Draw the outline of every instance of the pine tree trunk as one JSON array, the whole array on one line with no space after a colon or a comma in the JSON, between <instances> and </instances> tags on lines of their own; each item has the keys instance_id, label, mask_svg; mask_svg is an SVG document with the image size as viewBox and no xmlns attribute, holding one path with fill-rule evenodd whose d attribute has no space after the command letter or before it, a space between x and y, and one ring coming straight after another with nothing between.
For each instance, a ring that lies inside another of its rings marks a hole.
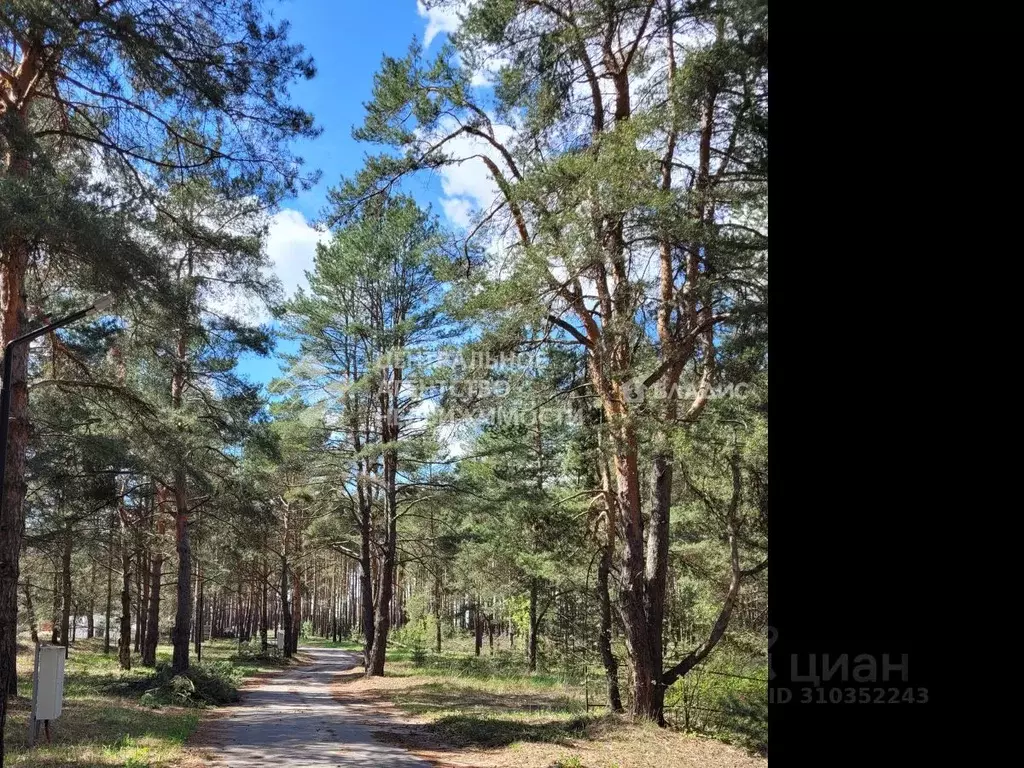
<instances>
[{"instance_id":1,"label":"pine tree trunk","mask_svg":"<svg viewBox=\"0 0 1024 768\"><path fill-rule=\"evenodd\" d=\"M667 445L667 437L662 436L660 443L661 448L654 457L652 482L653 496L648 536L646 575L646 609L650 642L651 669L654 682L650 714L652 719L664 726L664 701L666 691L663 678L663 644L665 589L667 580L669 545L669 521L674 454Z\"/></svg>"},{"instance_id":2,"label":"pine tree trunk","mask_svg":"<svg viewBox=\"0 0 1024 768\"><path fill-rule=\"evenodd\" d=\"M440 576L435 576L435 594L434 605L435 627L435 641L436 653L440 654L442 650L441 606L442 600L442 594Z\"/></svg>"},{"instance_id":3,"label":"pine tree trunk","mask_svg":"<svg viewBox=\"0 0 1024 768\"><path fill-rule=\"evenodd\" d=\"M201 662L202 658L202 652L204 628L205 603L204 596L204 583L201 563L197 561L197 573L196 584L194 646L197 661Z\"/></svg>"},{"instance_id":4,"label":"pine tree trunk","mask_svg":"<svg viewBox=\"0 0 1024 768\"><path fill-rule=\"evenodd\" d=\"M137 565L136 574L137 614L138 618L135 631L135 652L143 656L147 636L149 617L150 570L152 566L152 560L149 554L149 547L137 549L136 558Z\"/></svg>"},{"instance_id":5,"label":"pine tree trunk","mask_svg":"<svg viewBox=\"0 0 1024 768\"><path fill-rule=\"evenodd\" d=\"M105 615L104 638L104 654L109 656L111 643L112 596L114 553L114 520L112 517L110 527L110 534L108 538L108 547L107 570L108 570Z\"/></svg>"},{"instance_id":6,"label":"pine tree trunk","mask_svg":"<svg viewBox=\"0 0 1024 768\"><path fill-rule=\"evenodd\" d=\"M148 615L146 621L146 633L142 650L142 665L155 668L157 647L159 643L159 626L163 555L158 552L152 557L152 566L149 583Z\"/></svg>"},{"instance_id":7,"label":"pine tree trunk","mask_svg":"<svg viewBox=\"0 0 1024 768\"><path fill-rule=\"evenodd\" d=\"M90 639L94 637L95 633L95 627L94 618L95 612L96 562L94 558L91 563L90 572L90 588L88 612L87 625L87 638Z\"/></svg>"},{"instance_id":8,"label":"pine tree trunk","mask_svg":"<svg viewBox=\"0 0 1024 768\"><path fill-rule=\"evenodd\" d=\"M609 574L612 558L612 548L607 541L602 546L602 553L598 564L597 587L600 611L600 630L598 638L598 644L606 677L609 705L614 712L623 712L618 682L618 662L612 650L611 640L612 624L611 604L609 589Z\"/></svg>"},{"instance_id":9,"label":"pine tree trunk","mask_svg":"<svg viewBox=\"0 0 1024 768\"><path fill-rule=\"evenodd\" d=\"M25 584L26 611L28 617L32 641L35 645L39 643L38 630L34 609L31 591L31 583L28 577L26 577Z\"/></svg>"},{"instance_id":10,"label":"pine tree trunk","mask_svg":"<svg viewBox=\"0 0 1024 768\"><path fill-rule=\"evenodd\" d=\"M10 391L10 412L4 481L0 503L0 755L3 749L3 734L7 712L7 695L17 695L16 649L19 561L24 530L25 458L28 439L28 389L26 384L29 347L23 343L12 351L10 382L4 382ZM30 243L17 228L5 227L5 237L0 242L0 316L0 350L5 349L7 343L21 334L25 325L25 291L24 278L29 259ZM13 140L8 149L6 171L13 177L26 178L30 169L30 147ZM22 116L10 109L7 113L12 138L20 130L28 133Z\"/></svg>"},{"instance_id":11,"label":"pine tree trunk","mask_svg":"<svg viewBox=\"0 0 1024 768\"><path fill-rule=\"evenodd\" d=\"M384 452L384 480L385 510L388 526L383 557L379 567L379 586L370 664L366 671L368 677L383 675L385 666L387 641L390 627L390 612L393 593L396 558L397 516L397 451L393 448L386 448ZM385 444L397 440L397 425L392 418L393 411L385 406L382 410L382 432ZM390 394L384 393L383 398L388 398Z\"/></svg>"},{"instance_id":12,"label":"pine tree trunk","mask_svg":"<svg viewBox=\"0 0 1024 768\"><path fill-rule=\"evenodd\" d=\"M658 721L661 717L655 706L655 686L661 675L661 669L656 667L651 651L652 646L645 601L645 562L637 460L637 443L635 429L629 421L619 428L615 443L615 461L617 504L623 519L623 561L620 568L619 608L632 657L633 671L633 683L631 715L636 718Z\"/></svg>"},{"instance_id":13,"label":"pine tree trunk","mask_svg":"<svg viewBox=\"0 0 1024 768\"><path fill-rule=\"evenodd\" d=\"M539 622L538 617L538 578L534 577L531 581L530 591L529 614L529 630L528 651L529 667L530 671L536 671L537 667L537 642L538 626Z\"/></svg>"},{"instance_id":14,"label":"pine tree trunk","mask_svg":"<svg viewBox=\"0 0 1024 768\"><path fill-rule=\"evenodd\" d=\"M266 655L268 648L268 593L269 569L264 559L264 570L262 576L260 624L261 646L261 650L262 654Z\"/></svg>"},{"instance_id":15,"label":"pine tree trunk","mask_svg":"<svg viewBox=\"0 0 1024 768\"><path fill-rule=\"evenodd\" d=\"M333 642L338 642L338 604L337 581L337 572L335 568L331 578L330 605L329 632Z\"/></svg>"},{"instance_id":16,"label":"pine tree trunk","mask_svg":"<svg viewBox=\"0 0 1024 768\"><path fill-rule=\"evenodd\" d=\"M288 637L289 646L291 654L297 653L298 639L301 631L302 615L302 603L301 576L297 568L292 567L293 581L293 592L291 626L291 633ZM299 555L297 550L296 556L298 559Z\"/></svg>"},{"instance_id":17,"label":"pine tree trunk","mask_svg":"<svg viewBox=\"0 0 1024 768\"><path fill-rule=\"evenodd\" d=\"M4 736L8 707L8 695L18 695L16 665L18 608L17 589L19 574L19 562L25 525L23 505L26 492L25 461L28 442L28 396L27 377L28 345L23 344L3 355L11 354L10 381L3 382L10 395L10 405L3 484L0 490L0 768L3 764ZM5 226L0 244L0 351L25 329L25 277L31 249L29 238L16 226ZM30 107L28 94L24 94L25 99L20 109L6 109L4 116L7 142L4 175L24 183L31 172L32 144L26 118ZM30 84L36 81L45 53L41 39L32 38L24 49L19 69L19 81Z\"/></svg>"},{"instance_id":18,"label":"pine tree trunk","mask_svg":"<svg viewBox=\"0 0 1024 768\"><path fill-rule=\"evenodd\" d=\"M131 553L125 536L123 534L121 552L122 576L121 605L121 611L119 641L119 664L122 670L130 670L131 664ZM124 522L122 518L122 525L124 528Z\"/></svg>"},{"instance_id":19,"label":"pine tree trunk","mask_svg":"<svg viewBox=\"0 0 1024 768\"><path fill-rule=\"evenodd\" d=\"M478 658L481 652L483 635L483 617L479 603L479 597L474 603L473 611L474 615L474 653Z\"/></svg>"},{"instance_id":20,"label":"pine tree trunk","mask_svg":"<svg viewBox=\"0 0 1024 768\"><path fill-rule=\"evenodd\" d=\"M172 667L175 674L181 674L189 668L189 644L191 633L191 576L192 558L189 537L189 517L186 468L178 465L175 473L173 490L176 552L178 556L175 621L172 637L173 652ZM171 384L171 402L173 408L180 410L186 381L187 347L185 336L182 332L177 341L175 366ZM188 278L192 277L192 258L188 258Z\"/></svg>"},{"instance_id":21,"label":"pine tree trunk","mask_svg":"<svg viewBox=\"0 0 1024 768\"><path fill-rule=\"evenodd\" d=\"M63 596L61 618L61 629L62 643L65 649L65 658L69 656L70 633L70 626L72 598L71 566L73 538L70 522L65 525L62 559L62 592Z\"/></svg>"},{"instance_id":22,"label":"pine tree trunk","mask_svg":"<svg viewBox=\"0 0 1024 768\"><path fill-rule=\"evenodd\" d=\"M189 668L189 642L191 634L191 571L192 560L189 536L186 480L184 471L179 471L175 481L174 493L175 503L175 535L178 560L177 589L177 602L173 635L173 649L172 668L175 674L181 674Z\"/></svg>"},{"instance_id":23,"label":"pine tree trunk","mask_svg":"<svg viewBox=\"0 0 1024 768\"><path fill-rule=\"evenodd\" d=\"M600 544L601 550L598 566L596 590L598 598L600 622L598 644L605 672L609 705L612 711L619 713L623 711L618 680L618 661L612 650L612 608L609 585L609 577L613 561L616 538L616 521L615 500L610 487L610 480L606 462L601 458L601 477L604 494L604 537Z\"/></svg>"},{"instance_id":24,"label":"pine tree trunk","mask_svg":"<svg viewBox=\"0 0 1024 768\"><path fill-rule=\"evenodd\" d=\"M364 669L368 671L371 666L371 654L374 637L374 616L373 589L370 542L371 526L371 510L369 502L365 497L367 490L364 485L364 478L360 477L358 493L361 510L360 531L361 536L360 559L360 572L359 577L361 612L361 625L364 641Z\"/></svg>"},{"instance_id":25,"label":"pine tree trunk","mask_svg":"<svg viewBox=\"0 0 1024 768\"><path fill-rule=\"evenodd\" d=\"M290 641L291 634L292 616L289 604L289 586L287 558L282 555L281 562L281 621L285 639L284 646L284 653L285 657L292 657Z\"/></svg>"},{"instance_id":26,"label":"pine tree trunk","mask_svg":"<svg viewBox=\"0 0 1024 768\"><path fill-rule=\"evenodd\" d=\"M51 615L51 644L56 645L61 642L60 635L62 598L61 575L60 571L55 570L53 574L51 596L52 594Z\"/></svg>"}]
</instances>

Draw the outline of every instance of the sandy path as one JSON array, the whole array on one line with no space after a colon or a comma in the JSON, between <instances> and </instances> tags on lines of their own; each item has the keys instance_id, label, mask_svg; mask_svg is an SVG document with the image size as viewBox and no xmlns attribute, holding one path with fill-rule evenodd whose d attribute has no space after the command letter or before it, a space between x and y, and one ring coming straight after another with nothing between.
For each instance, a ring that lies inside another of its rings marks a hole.
<instances>
[{"instance_id":1,"label":"sandy path","mask_svg":"<svg viewBox=\"0 0 1024 768\"><path fill-rule=\"evenodd\" d=\"M358 722L345 705L332 698L330 687L334 676L351 669L360 662L354 654L335 649L303 648L303 653L313 658L311 665L291 668L244 691L241 704L230 709L225 715L206 724L203 742L204 752L216 758L210 765L231 768L321 768L340 766L386 768L430 768L431 764L410 754L399 747L374 741L369 725Z\"/></svg>"}]
</instances>

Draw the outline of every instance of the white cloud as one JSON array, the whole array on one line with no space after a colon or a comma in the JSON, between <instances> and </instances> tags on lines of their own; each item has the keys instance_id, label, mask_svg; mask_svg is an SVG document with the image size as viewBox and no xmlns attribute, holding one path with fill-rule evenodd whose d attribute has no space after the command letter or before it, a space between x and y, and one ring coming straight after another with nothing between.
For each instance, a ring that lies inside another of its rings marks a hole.
<instances>
[{"instance_id":1,"label":"white cloud","mask_svg":"<svg viewBox=\"0 0 1024 768\"><path fill-rule=\"evenodd\" d=\"M468 228L472 221L474 214L475 208L472 202L464 198L456 197L446 197L441 200L442 209L447 219L458 228L464 229Z\"/></svg>"},{"instance_id":2,"label":"white cloud","mask_svg":"<svg viewBox=\"0 0 1024 768\"><path fill-rule=\"evenodd\" d=\"M445 143L445 152L458 161L440 168L442 192L441 206L448 220L457 227L466 228L480 211L488 210L500 196L500 189L480 156L489 157L503 172L509 173L501 156L491 144L482 138L466 134L462 134ZM492 122L495 139L500 143L508 146L516 132L511 126ZM454 130L457 124L453 121L442 121L436 137L421 137L428 141L435 141L442 135Z\"/></svg>"},{"instance_id":3,"label":"white cloud","mask_svg":"<svg viewBox=\"0 0 1024 768\"><path fill-rule=\"evenodd\" d=\"M285 296L292 296L297 288L309 288L305 273L313 269L317 243L329 241L330 233L325 230L318 230L309 224L302 213L293 209L284 208L271 217L266 245L267 253L272 263L272 271L280 279Z\"/></svg>"},{"instance_id":4,"label":"white cloud","mask_svg":"<svg viewBox=\"0 0 1024 768\"><path fill-rule=\"evenodd\" d=\"M309 224L301 212L286 208L270 216L265 244L266 253L271 263L264 271L269 275L276 276L281 284L283 298L290 298L299 287L308 288L305 272L313 269L317 243L330 240L330 233L325 230L318 230ZM251 294L239 290L234 286L221 284L210 287L207 302L210 311L218 314L234 316L251 323L266 323L271 320L270 309L262 300Z\"/></svg>"},{"instance_id":5,"label":"white cloud","mask_svg":"<svg viewBox=\"0 0 1024 768\"><path fill-rule=\"evenodd\" d=\"M439 33L448 33L456 31L460 25L460 20L455 10L449 7L444 8L438 7L427 8L422 0L417 0L417 9L420 17L427 19L427 25L424 37L424 44L427 48Z\"/></svg>"}]
</instances>

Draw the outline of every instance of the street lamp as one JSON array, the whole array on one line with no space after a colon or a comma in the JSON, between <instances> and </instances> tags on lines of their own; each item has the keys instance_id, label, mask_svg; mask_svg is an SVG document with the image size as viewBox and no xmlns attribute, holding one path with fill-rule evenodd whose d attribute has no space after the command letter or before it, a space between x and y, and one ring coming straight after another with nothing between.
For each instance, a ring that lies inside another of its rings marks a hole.
<instances>
[{"instance_id":1,"label":"street lamp","mask_svg":"<svg viewBox=\"0 0 1024 768\"><path fill-rule=\"evenodd\" d=\"M100 312L110 307L114 301L114 296L109 294L100 298L88 307L63 318L13 339L6 344L3 356L2 393L0 391L0 511L3 507L4 499L7 450L11 397L12 353L16 346L27 343L51 331L74 322L94 312Z\"/></svg>"}]
</instances>

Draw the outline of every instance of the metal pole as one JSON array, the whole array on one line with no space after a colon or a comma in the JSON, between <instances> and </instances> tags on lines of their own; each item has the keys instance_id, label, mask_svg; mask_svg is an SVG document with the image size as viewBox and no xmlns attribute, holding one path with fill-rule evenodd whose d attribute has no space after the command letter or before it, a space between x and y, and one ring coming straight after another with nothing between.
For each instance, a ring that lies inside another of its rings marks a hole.
<instances>
[{"instance_id":1,"label":"metal pole","mask_svg":"<svg viewBox=\"0 0 1024 768\"><path fill-rule=\"evenodd\" d=\"M37 709L39 666L40 643L35 643L35 649L33 671L33 682L31 707L29 717L29 726L28 745L30 748L34 746L38 735L39 722L35 717Z\"/></svg>"}]
</instances>

